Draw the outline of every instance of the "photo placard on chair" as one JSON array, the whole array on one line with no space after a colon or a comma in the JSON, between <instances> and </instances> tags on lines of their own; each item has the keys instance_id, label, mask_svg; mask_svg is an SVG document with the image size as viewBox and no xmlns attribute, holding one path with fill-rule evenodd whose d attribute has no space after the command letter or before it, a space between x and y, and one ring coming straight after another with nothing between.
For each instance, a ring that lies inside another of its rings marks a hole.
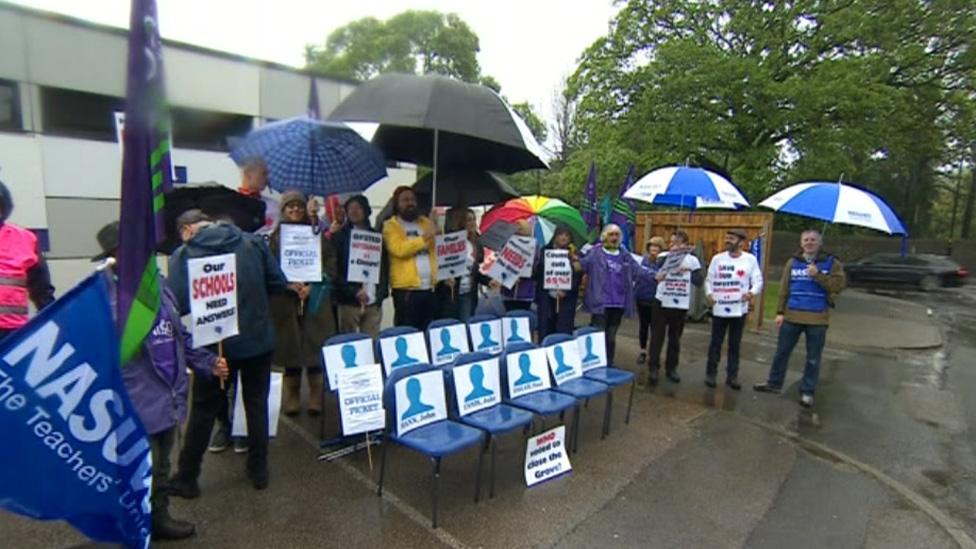
<instances>
[{"instance_id":1,"label":"photo placard on chair","mask_svg":"<svg viewBox=\"0 0 976 549\"><path fill-rule=\"evenodd\" d=\"M528 342L532 343L532 336L529 319L525 317L506 317L501 319L502 323L504 340L504 345L507 346L513 343Z\"/></svg>"},{"instance_id":2,"label":"photo placard on chair","mask_svg":"<svg viewBox=\"0 0 976 549\"><path fill-rule=\"evenodd\" d=\"M423 333L418 331L412 333L387 337L380 340L380 344L383 366L388 377L392 370L399 367L430 363Z\"/></svg>"},{"instance_id":3,"label":"photo placard on chair","mask_svg":"<svg viewBox=\"0 0 976 549\"><path fill-rule=\"evenodd\" d=\"M501 352L503 348L502 321L498 319L488 321L472 323L468 324L472 344L474 352L485 352L491 354L497 354Z\"/></svg>"},{"instance_id":4,"label":"photo placard on chair","mask_svg":"<svg viewBox=\"0 0 976 549\"><path fill-rule=\"evenodd\" d=\"M557 385L582 376L582 369L580 363L580 358L577 340L571 339L545 348L550 368Z\"/></svg>"},{"instance_id":5,"label":"photo placard on chair","mask_svg":"<svg viewBox=\"0 0 976 549\"><path fill-rule=\"evenodd\" d=\"M600 331L577 336L578 350L581 360L582 370L585 372L595 368L608 367L605 332Z\"/></svg>"},{"instance_id":6,"label":"photo placard on chair","mask_svg":"<svg viewBox=\"0 0 976 549\"><path fill-rule=\"evenodd\" d=\"M397 382L395 387L397 432L399 437L412 430L437 421L447 419L446 401L445 397L443 371L435 370L410 376Z\"/></svg>"},{"instance_id":7,"label":"photo placard on chair","mask_svg":"<svg viewBox=\"0 0 976 549\"><path fill-rule=\"evenodd\" d=\"M322 353L330 390L336 391L338 387L338 373L342 370L376 363L371 339L366 338L358 340L323 346Z\"/></svg>"},{"instance_id":8,"label":"photo placard on chair","mask_svg":"<svg viewBox=\"0 0 976 549\"><path fill-rule=\"evenodd\" d=\"M457 323L452 325L434 328L429 329L430 350L433 358L433 364L438 366L452 362L457 356L470 351L468 343L467 333L464 324Z\"/></svg>"},{"instance_id":9,"label":"photo placard on chair","mask_svg":"<svg viewBox=\"0 0 976 549\"><path fill-rule=\"evenodd\" d=\"M542 390L549 389L551 385L548 371L546 354L544 349L533 349L511 354L506 356L509 391L509 395L514 398Z\"/></svg>"},{"instance_id":10,"label":"photo placard on chair","mask_svg":"<svg viewBox=\"0 0 976 549\"><path fill-rule=\"evenodd\" d=\"M491 358L486 360L460 365L453 368L453 376L455 384L458 410L462 416L496 405L501 401L499 365L499 358Z\"/></svg>"}]
</instances>

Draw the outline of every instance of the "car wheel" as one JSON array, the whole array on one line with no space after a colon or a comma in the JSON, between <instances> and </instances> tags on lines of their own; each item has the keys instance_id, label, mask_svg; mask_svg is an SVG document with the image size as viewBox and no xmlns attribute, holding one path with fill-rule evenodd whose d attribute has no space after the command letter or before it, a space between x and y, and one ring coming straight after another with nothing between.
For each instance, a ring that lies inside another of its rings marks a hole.
<instances>
[{"instance_id":1,"label":"car wheel","mask_svg":"<svg viewBox=\"0 0 976 549\"><path fill-rule=\"evenodd\" d=\"M924 291L932 291L937 289L942 286L941 280L937 276L933 275L927 275L921 279L920 284L920 288Z\"/></svg>"}]
</instances>

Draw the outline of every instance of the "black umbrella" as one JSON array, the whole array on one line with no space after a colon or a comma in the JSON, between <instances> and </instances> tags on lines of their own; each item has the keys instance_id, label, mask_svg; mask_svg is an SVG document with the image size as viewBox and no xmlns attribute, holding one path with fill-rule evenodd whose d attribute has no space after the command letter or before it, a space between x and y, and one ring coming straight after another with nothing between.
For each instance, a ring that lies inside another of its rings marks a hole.
<instances>
[{"instance_id":1,"label":"black umbrella","mask_svg":"<svg viewBox=\"0 0 976 549\"><path fill-rule=\"evenodd\" d=\"M437 206L470 206L493 205L521 195L507 182L496 174L483 171L449 171L442 170L438 177ZM433 174L427 174L412 185L417 196L418 208L423 212L432 208L432 200ZM380 213L378 220L384 220L392 216L392 197Z\"/></svg>"},{"instance_id":2,"label":"black umbrella","mask_svg":"<svg viewBox=\"0 0 976 549\"><path fill-rule=\"evenodd\" d=\"M191 209L200 209L206 214L216 219L226 219L231 221L243 231L252 232L264 226L265 218L265 204L263 200L248 197L215 182L192 184L178 186L166 195L166 202L164 208L166 239L159 247L160 253L171 254L181 243L181 238L176 229L176 219L183 213Z\"/></svg>"},{"instance_id":3,"label":"black umbrella","mask_svg":"<svg viewBox=\"0 0 976 549\"><path fill-rule=\"evenodd\" d=\"M433 193L436 197L439 169L487 170L508 173L548 167L542 149L520 117L490 88L435 75L386 74L358 86L330 115L331 120L350 122L374 122L380 124L372 141L381 149L388 159L405 161L434 167Z\"/></svg>"}]
</instances>

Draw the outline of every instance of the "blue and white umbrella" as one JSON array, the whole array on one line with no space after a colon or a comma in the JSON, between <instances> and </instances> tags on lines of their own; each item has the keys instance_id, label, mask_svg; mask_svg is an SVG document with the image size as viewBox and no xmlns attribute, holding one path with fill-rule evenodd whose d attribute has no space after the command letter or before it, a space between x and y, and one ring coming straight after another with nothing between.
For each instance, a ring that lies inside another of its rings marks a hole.
<instances>
[{"instance_id":1,"label":"blue and white umbrella","mask_svg":"<svg viewBox=\"0 0 976 549\"><path fill-rule=\"evenodd\" d=\"M696 209L709 207L733 209L748 207L749 203L743 194L731 181L720 175L702 168L682 166L669 166L656 169L643 176L624 193L623 197L660 205L678 206Z\"/></svg>"},{"instance_id":2,"label":"blue and white umbrella","mask_svg":"<svg viewBox=\"0 0 976 549\"><path fill-rule=\"evenodd\" d=\"M897 214L882 198L871 192L858 187L838 182L803 182L784 189L765 199L758 205L777 211L822 220L826 222L860 226L891 234L908 235L907 230Z\"/></svg>"},{"instance_id":3,"label":"blue and white umbrella","mask_svg":"<svg viewBox=\"0 0 976 549\"><path fill-rule=\"evenodd\" d=\"M269 185L276 191L299 190L312 195L326 196L339 193L360 192L387 175L385 160L381 152L345 124L332 122L322 122L305 117L297 117L271 123L252 131L232 149L231 157L239 165L254 157L263 159L268 169Z\"/></svg>"}]
</instances>

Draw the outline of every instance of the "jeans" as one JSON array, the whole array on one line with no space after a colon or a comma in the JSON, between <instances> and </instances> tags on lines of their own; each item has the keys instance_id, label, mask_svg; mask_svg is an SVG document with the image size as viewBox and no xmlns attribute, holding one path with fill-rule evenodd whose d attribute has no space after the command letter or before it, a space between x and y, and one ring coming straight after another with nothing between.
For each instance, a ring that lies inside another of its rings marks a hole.
<instances>
[{"instance_id":1,"label":"jeans","mask_svg":"<svg viewBox=\"0 0 976 549\"><path fill-rule=\"evenodd\" d=\"M799 339L801 334L806 334L806 360L802 378L799 389L800 394L813 396L818 379L823 348L825 344L827 325L811 325L795 324L785 320L779 332L777 348L769 374L767 384L772 387L782 388L790 356Z\"/></svg>"},{"instance_id":2,"label":"jeans","mask_svg":"<svg viewBox=\"0 0 976 549\"><path fill-rule=\"evenodd\" d=\"M623 309L618 307L609 307L604 309L604 314L592 315L591 322L591 326L601 329L605 331L608 364L612 366L614 364L615 344L615 338L623 317Z\"/></svg>"},{"instance_id":3,"label":"jeans","mask_svg":"<svg viewBox=\"0 0 976 549\"><path fill-rule=\"evenodd\" d=\"M351 305L345 304L339 305L338 311L339 327L339 333L361 333L366 334L373 338L377 338L379 333L382 316L382 311L381 304L378 303L364 308L358 305Z\"/></svg>"},{"instance_id":4,"label":"jeans","mask_svg":"<svg viewBox=\"0 0 976 549\"><path fill-rule=\"evenodd\" d=\"M159 520L168 516L169 498L169 479L171 464L170 455L175 444L178 427L174 426L166 430L149 436L152 464L152 486L151 501L153 518Z\"/></svg>"},{"instance_id":5,"label":"jeans","mask_svg":"<svg viewBox=\"0 0 976 549\"><path fill-rule=\"evenodd\" d=\"M269 433L267 401L269 394L272 352L244 359L228 359L231 379L235 379L239 371L241 376L241 390L248 430L248 446L247 469L259 474L266 471ZM179 457L179 479L193 482L199 477L203 456L208 446L211 431L222 402L227 400L226 390L221 391L218 378L196 374L193 381L193 400L185 436L185 442Z\"/></svg>"},{"instance_id":6,"label":"jeans","mask_svg":"<svg viewBox=\"0 0 976 549\"><path fill-rule=\"evenodd\" d=\"M712 377L716 374L721 355L721 349L727 330L729 335L727 363L727 379L736 379L739 368L739 354L745 321L745 317L728 318L713 316L710 345L709 344L706 373Z\"/></svg>"},{"instance_id":7,"label":"jeans","mask_svg":"<svg viewBox=\"0 0 976 549\"><path fill-rule=\"evenodd\" d=\"M673 371L679 366L680 342L687 315L687 310L681 309L664 308L659 300L654 300L651 323L652 327L651 341L649 352L649 366L652 371L660 370L660 356L664 343L665 335L667 335L667 349L665 366L668 371Z\"/></svg>"},{"instance_id":8,"label":"jeans","mask_svg":"<svg viewBox=\"0 0 976 549\"><path fill-rule=\"evenodd\" d=\"M649 338L651 331L651 324L653 304L649 302L638 302L636 306L639 318L639 333L638 331L639 344L642 352L646 352Z\"/></svg>"},{"instance_id":9,"label":"jeans","mask_svg":"<svg viewBox=\"0 0 976 549\"><path fill-rule=\"evenodd\" d=\"M431 290L410 290L394 289L392 293L394 301L395 313L394 326L410 326L425 332L429 324L434 318L436 309L435 293Z\"/></svg>"}]
</instances>

